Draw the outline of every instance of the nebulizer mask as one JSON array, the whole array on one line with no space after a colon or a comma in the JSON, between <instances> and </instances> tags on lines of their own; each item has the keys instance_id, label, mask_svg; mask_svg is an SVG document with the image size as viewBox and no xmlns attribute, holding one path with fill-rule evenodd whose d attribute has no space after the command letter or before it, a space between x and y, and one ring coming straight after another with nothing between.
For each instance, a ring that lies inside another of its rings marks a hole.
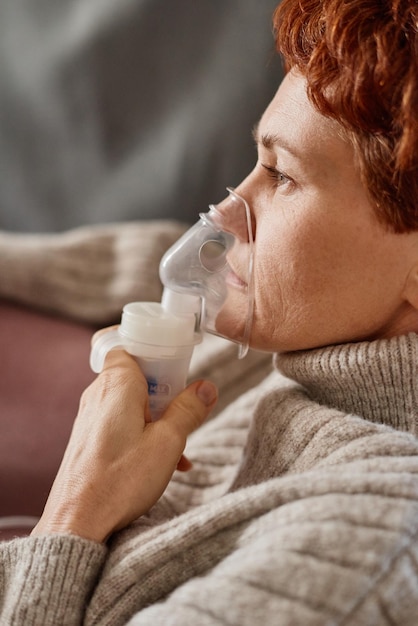
<instances>
[{"instance_id":1,"label":"nebulizer mask","mask_svg":"<svg viewBox=\"0 0 418 626\"><path fill-rule=\"evenodd\" d=\"M201 341L202 330L235 341L238 346L238 357L243 359L248 349L253 313L253 237L250 211L247 202L232 189L228 188L229 196L218 205L210 205L208 213L201 213L199 221L184 234L166 253L160 262L160 276L164 289L161 303L139 302L129 303L124 307L119 328L100 335L93 345L90 358L91 368L97 373L101 371L107 351L121 347L136 358L147 380L152 419L158 419L169 403L184 387L194 346Z\"/></svg>"}]
</instances>

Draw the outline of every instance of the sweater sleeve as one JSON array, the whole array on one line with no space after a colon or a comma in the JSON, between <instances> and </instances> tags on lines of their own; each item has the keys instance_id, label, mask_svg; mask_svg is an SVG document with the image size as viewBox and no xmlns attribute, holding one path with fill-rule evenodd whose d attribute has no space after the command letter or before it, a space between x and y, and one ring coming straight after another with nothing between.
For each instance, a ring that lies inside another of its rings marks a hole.
<instances>
[{"instance_id":1,"label":"sweater sleeve","mask_svg":"<svg viewBox=\"0 0 418 626\"><path fill-rule=\"evenodd\" d=\"M114 323L119 320L122 308L128 302L136 300L160 300L162 288L158 273L159 264L163 253L186 231L187 225L167 220L150 221L86 226L60 233L48 234L22 234L0 232L0 261L2 268L2 279L0 283L0 297L94 325Z\"/></svg>"},{"instance_id":2,"label":"sweater sleeve","mask_svg":"<svg viewBox=\"0 0 418 626\"><path fill-rule=\"evenodd\" d=\"M0 543L0 623L12 626L56 626L63 623L67 626L82 624L85 610L101 570L107 551L105 546L76 537L67 535L53 535L42 537L31 537Z\"/></svg>"}]
</instances>

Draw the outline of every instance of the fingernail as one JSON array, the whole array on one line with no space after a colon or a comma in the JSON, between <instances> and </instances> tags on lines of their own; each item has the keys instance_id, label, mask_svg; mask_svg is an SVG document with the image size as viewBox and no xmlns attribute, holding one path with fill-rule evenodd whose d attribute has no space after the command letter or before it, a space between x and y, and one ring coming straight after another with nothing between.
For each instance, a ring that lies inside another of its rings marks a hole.
<instances>
[{"instance_id":1,"label":"fingernail","mask_svg":"<svg viewBox=\"0 0 418 626\"><path fill-rule=\"evenodd\" d=\"M216 386L212 383L208 381L202 381L196 388L196 394L203 403L207 406L212 405L217 398L217 390Z\"/></svg>"}]
</instances>

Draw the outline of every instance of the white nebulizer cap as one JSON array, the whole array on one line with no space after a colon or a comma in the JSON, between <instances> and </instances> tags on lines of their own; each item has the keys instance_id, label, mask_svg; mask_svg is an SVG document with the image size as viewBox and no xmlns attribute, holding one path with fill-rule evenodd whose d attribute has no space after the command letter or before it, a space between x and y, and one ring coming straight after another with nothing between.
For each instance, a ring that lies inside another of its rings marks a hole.
<instances>
[{"instance_id":1,"label":"white nebulizer cap","mask_svg":"<svg viewBox=\"0 0 418 626\"><path fill-rule=\"evenodd\" d=\"M229 196L218 205L210 205L208 213L200 213L200 220L181 237L165 254L160 265L160 277L164 287L163 303L168 310L181 314L192 314L196 316L203 330L239 343L239 357L243 357L247 353L252 323L254 298L253 275L253 258L254 250L251 215L247 202L228 187Z\"/></svg>"},{"instance_id":2,"label":"white nebulizer cap","mask_svg":"<svg viewBox=\"0 0 418 626\"><path fill-rule=\"evenodd\" d=\"M156 347L169 349L173 346L194 345L195 341L194 333L195 325L195 319L192 313L177 314L166 310L162 304L153 302L135 302L124 306L120 328L120 336L142 344L152 346L153 354Z\"/></svg>"},{"instance_id":3,"label":"white nebulizer cap","mask_svg":"<svg viewBox=\"0 0 418 626\"><path fill-rule=\"evenodd\" d=\"M200 335L195 332L196 324L196 318L194 313L189 311L182 314L175 314L165 309L162 304L154 302L135 302L127 304L124 308L119 328L109 331L98 337L93 346L90 356L90 364L93 371L99 373L103 368L105 357L110 350L117 348L124 349L132 355L144 358L151 358L155 360L180 358L188 354L195 344L200 341Z\"/></svg>"}]
</instances>

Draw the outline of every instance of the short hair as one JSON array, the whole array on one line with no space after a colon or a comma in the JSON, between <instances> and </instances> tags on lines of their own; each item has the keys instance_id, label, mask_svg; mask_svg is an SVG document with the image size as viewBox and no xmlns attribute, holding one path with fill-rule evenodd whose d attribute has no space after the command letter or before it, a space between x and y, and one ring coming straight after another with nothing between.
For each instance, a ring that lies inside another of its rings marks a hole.
<instances>
[{"instance_id":1,"label":"short hair","mask_svg":"<svg viewBox=\"0 0 418 626\"><path fill-rule=\"evenodd\" d=\"M418 228L418 0L283 0L274 13L273 21L277 49L283 57L287 68L295 68L307 78L308 97L320 113L336 120L343 126L354 147L362 179L379 219L395 232L408 232Z\"/></svg>"}]
</instances>

